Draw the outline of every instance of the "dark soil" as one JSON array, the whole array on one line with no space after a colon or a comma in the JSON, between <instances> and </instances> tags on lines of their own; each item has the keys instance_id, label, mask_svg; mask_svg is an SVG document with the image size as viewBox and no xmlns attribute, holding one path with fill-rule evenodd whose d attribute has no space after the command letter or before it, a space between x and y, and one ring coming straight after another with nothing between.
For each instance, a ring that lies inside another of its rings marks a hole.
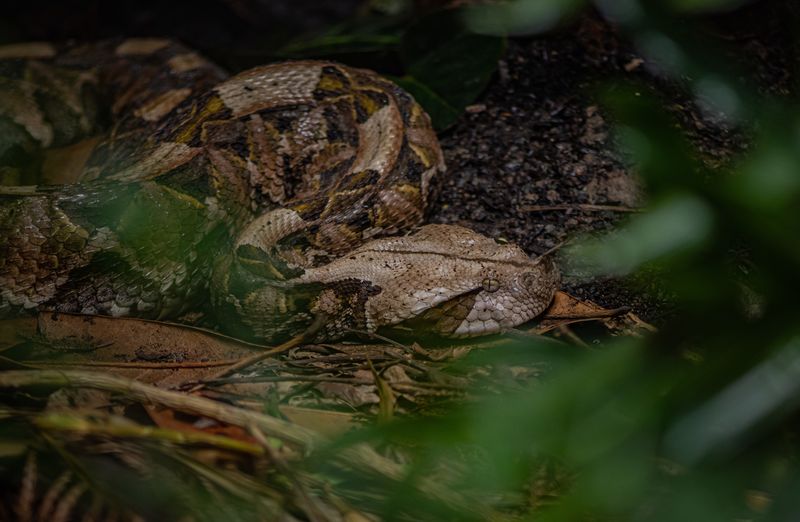
<instances>
[{"instance_id":1,"label":"dark soil","mask_svg":"<svg viewBox=\"0 0 800 522\"><path fill-rule=\"evenodd\" d=\"M586 233L599 234L621 225L632 213L558 208L585 204L635 208L645 203L645 195L634 173L616 148L609 120L595 99L600 88L610 82L634 83L654 93L674 119L680 124L704 164L713 169L723 168L747 147L746 133L729 127L704 105L692 97L683 84L663 77L657 64L649 63L600 16L589 12L555 33L533 38L512 40L495 79L481 98L457 124L441 136L450 174L431 218L435 222L464 224L489 235L518 243L530 253L543 253L566 240ZM796 57L786 16L777 16L762 4L757 8L707 20L707 35L725 45L735 65L741 68L741 81L751 83L760 94L785 96L793 93L797 80L791 57ZM669 297L658 283L658 268L633 278L585 281L576 274L565 273L565 291L610 308L629 306L644 319L658 324L670 312ZM530 211L531 206L556 206L551 210Z\"/></svg>"}]
</instances>

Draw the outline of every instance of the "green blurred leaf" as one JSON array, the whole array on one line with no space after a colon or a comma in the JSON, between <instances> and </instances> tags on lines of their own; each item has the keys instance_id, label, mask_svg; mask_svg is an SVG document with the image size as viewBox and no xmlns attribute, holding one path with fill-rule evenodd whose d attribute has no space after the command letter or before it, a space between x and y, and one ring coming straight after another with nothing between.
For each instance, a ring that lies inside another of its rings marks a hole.
<instances>
[{"instance_id":1,"label":"green blurred leaf","mask_svg":"<svg viewBox=\"0 0 800 522\"><path fill-rule=\"evenodd\" d=\"M696 12L724 11L734 9L748 2L748 0L670 0L669 5L677 11Z\"/></svg>"},{"instance_id":2,"label":"green blurred leaf","mask_svg":"<svg viewBox=\"0 0 800 522\"><path fill-rule=\"evenodd\" d=\"M670 199L653 208L647 213L635 219L618 233L598 240L587 241L570 249L570 257L585 266L588 270L600 275L613 275L629 274L643 264L668 256L673 255L702 244L712 231L713 225L713 213L701 199L685 194Z\"/></svg>"},{"instance_id":3,"label":"green blurred leaf","mask_svg":"<svg viewBox=\"0 0 800 522\"><path fill-rule=\"evenodd\" d=\"M444 129L455 121L452 112L460 113L468 105L473 102L485 88L492 76L505 49L505 40L501 38L476 34L464 26L458 12L447 11L437 13L424 18L408 28L403 38L400 50L408 74L401 80L413 90L412 94L421 96L417 99L431 115L437 130Z\"/></svg>"},{"instance_id":4,"label":"green blurred leaf","mask_svg":"<svg viewBox=\"0 0 800 522\"><path fill-rule=\"evenodd\" d=\"M770 418L773 422L798 408L800 387L800 338L793 338L773 356L752 369L722 390L716 395L679 420L667 435L665 442L667 450L671 457L682 462L696 462L713 454L739 450L756 427Z\"/></svg>"},{"instance_id":5,"label":"green blurred leaf","mask_svg":"<svg viewBox=\"0 0 800 522\"><path fill-rule=\"evenodd\" d=\"M297 58L302 57L328 57L349 54L361 54L381 52L394 49L400 42L400 37L392 34L326 34L312 39L300 39L289 43L274 53L277 55Z\"/></svg>"},{"instance_id":6,"label":"green blurred leaf","mask_svg":"<svg viewBox=\"0 0 800 522\"><path fill-rule=\"evenodd\" d=\"M450 126L457 120L461 113L461 111L449 103L426 85L410 76L399 78L392 78L395 82L411 94L420 105L423 106L431 118L436 129L441 130Z\"/></svg>"},{"instance_id":7,"label":"green blurred leaf","mask_svg":"<svg viewBox=\"0 0 800 522\"><path fill-rule=\"evenodd\" d=\"M783 137L773 136L766 142L744 163L741 175L732 181L738 197L748 201L758 210L778 209L796 200L800 191L800 177L798 173L798 165L799 157L790 134L788 140Z\"/></svg>"},{"instance_id":8,"label":"green blurred leaf","mask_svg":"<svg viewBox=\"0 0 800 522\"><path fill-rule=\"evenodd\" d=\"M528 35L540 33L551 28L576 11L585 4L585 0L514 0L509 2L472 6L465 11L464 16L466 24L469 28L477 33L491 35Z\"/></svg>"}]
</instances>

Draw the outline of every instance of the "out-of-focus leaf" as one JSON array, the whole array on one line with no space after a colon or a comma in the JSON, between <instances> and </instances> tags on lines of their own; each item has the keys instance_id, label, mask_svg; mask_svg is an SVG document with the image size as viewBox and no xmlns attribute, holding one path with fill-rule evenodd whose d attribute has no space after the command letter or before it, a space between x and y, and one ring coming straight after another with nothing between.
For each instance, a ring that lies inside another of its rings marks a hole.
<instances>
[{"instance_id":1,"label":"out-of-focus leaf","mask_svg":"<svg viewBox=\"0 0 800 522\"><path fill-rule=\"evenodd\" d=\"M410 76L400 78L394 78L395 82L411 94L419 104L423 106L431 118L436 129L441 130L448 127L454 123L460 115L461 111L450 104L427 86Z\"/></svg>"},{"instance_id":2,"label":"out-of-focus leaf","mask_svg":"<svg viewBox=\"0 0 800 522\"><path fill-rule=\"evenodd\" d=\"M585 4L585 0L513 0L509 2L473 6L465 11L465 20L468 27L477 33L493 35L527 35L540 33L553 27L566 17L572 14Z\"/></svg>"},{"instance_id":3,"label":"out-of-focus leaf","mask_svg":"<svg viewBox=\"0 0 800 522\"><path fill-rule=\"evenodd\" d=\"M276 55L296 58L305 57L334 57L340 55L350 54L383 52L394 49L400 42L400 36L387 34L327 34L315 38L298 40L289 43L276 52Z\"/></svg>"},{"instance_id":4,"label":"out-of-focus leaf","mask_svg":"<svg viewBox=\"0 0 800 522\"><path fill-rule=\"evenodd\" d=\"M783 349L744 375L681 419L667 435L666 440L667 450L672 458L683 462L694 463L715 453L736 451L752 433L754 427L768 419L774 422L796 408L800 402L798 396L800 383L800 338L793 338Z\"/></svg>"},{"instance_id":5,"label":"out-of-focus leaf","mask_svg":"<svg viewBox=\"0 0 800 522\"><path fill-rule=\"evenodd\" d=\"M735 9L751 0L670 0L669 5L677 11L698 12L722 11Z\"/></svg>"},{"instance_id":6,"label":"out-of-focus leaf","mask_svg":"<svg viewBox=\"0 0 800 522\"><path fill-rule=\"evenodd\" d=\"M396 71L399 60L397 53L407 22L404 15L392 16L368 14L361 14L332 27L319 34L303 34L285 43L279 48L269 53L277 58L286 59L317 59L322 58L336 60L341 62L375 69L383 72Z\"/></svg>"},{"instance_id":7,"label":"out-of-focus leaf","mask_svg":"<svg viewBox=\"0 0 800 522\"><path fill-rule=\"evenodd\" d=\"M436 129L441 130L453 122L447 111L443 111L441 100L458 114L483 91L495 70L505 48L505 40L501 38L476 34L465 26L457 12L445 11L428 16L409 27L403 38L400 51L408 73L402 81L404 85L417 90L411 94L419 95L418 101L431 113Z\"/></svg>"},{"instance_id":8,"label":"out-of-focus leaf","mask_svg":"<svg viewBox=\"0 0 800 522\"><path fill-rule=\"evenodd\" d=\"M378 11L387 15L393 15L395 16L413 9L413 4L412 0L368 0L368 3L371 9Z\"/></svg>"},{"instance_id":9,"label":"out-of-focus leaf","mask_svg":"<svg viewBox=\"0 0 800 522\"><path fill-rule=\"evenodd\" d=\"M611 275L628 274L643 264L680 252L700 244L708 237L713 227L713 216L710 210L702 200L687 194L674 197L653 208L650 212L636 218L617 234L598 240L589 241L572 248L570 258L598 274Z\"/></svg>"},{"instance_id":10,"label":"out-of-focus leaf","mask_svg":"<svg viewBox=\"0 0 800 522\"><path fill-rule=\"evenodd\" d=\"M779 209L784 205L796 199L800 188L800 180L797 169L799 159L793 139L786 142L775 136L755 154L751 156L743 167L741 176L733 180L738 196L748 201L759 210L768 211L772 208Z\"/></svg>"}]
</instances>

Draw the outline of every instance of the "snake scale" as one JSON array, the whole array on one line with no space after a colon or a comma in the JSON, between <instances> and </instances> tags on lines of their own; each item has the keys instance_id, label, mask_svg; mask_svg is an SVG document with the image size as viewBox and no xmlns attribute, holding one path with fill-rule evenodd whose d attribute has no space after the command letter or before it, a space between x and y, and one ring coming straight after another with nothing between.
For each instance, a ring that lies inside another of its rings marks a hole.
<instances>
[{"instance_id":1,"label":"snake scale","mask_svg":"<svg viewBox=\"0 0 800 522\"><path fill-rule=\"evenodd\" d=\"M260 66L231 77L195 52L167 39L129 39L87 44L26 43L0 47L0 283L0 318L39 310L178 320L197 310L210 311L224 331L245 338L277 342L315 327L312 337L318 341L336 339L353 330L370 331L402 323L457 337L494 333L529 320L546 309L559 283L558 271L549 257L531 259L516 245L499 243L460 226L422 225L433 182L445 172L442 154L427 114L403 89L374 73L329 62L299 61Z\"/></svg>"}]
</instances>

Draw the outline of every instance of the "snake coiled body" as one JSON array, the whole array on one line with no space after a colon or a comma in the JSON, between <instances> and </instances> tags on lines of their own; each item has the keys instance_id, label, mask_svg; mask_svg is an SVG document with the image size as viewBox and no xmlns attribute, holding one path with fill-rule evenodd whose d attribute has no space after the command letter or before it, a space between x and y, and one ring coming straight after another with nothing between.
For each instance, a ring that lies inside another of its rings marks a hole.
<instances>
[{"instance_id":1,"label":"snake coiled body","mask_svg":"<svg viewBox=\"0 0 800 522\"><path fill-rule=\"evenodd\" d=\"M22 44L0 48L0 171L5 187L0 187L0 316L43 310L172 319L200 309L211 309L226 330L248 338L279 340L304 331L316 316L327 318L316 339L338 338L348 330L372 330L410 320L420 321L447 335L472 335L497 331L532 318L547 306L558 283L558 272L549 260L531 260L514 245L501 245L461 227L429 225L406 237L379 239L415 230L423 220L432 182L445 171L442 154L426 113L405 91L375 73L328 62L302 61L261 66L230 77L193 51L168 40L138 39L83 45Z\"/></svg>"}]
</instances>

